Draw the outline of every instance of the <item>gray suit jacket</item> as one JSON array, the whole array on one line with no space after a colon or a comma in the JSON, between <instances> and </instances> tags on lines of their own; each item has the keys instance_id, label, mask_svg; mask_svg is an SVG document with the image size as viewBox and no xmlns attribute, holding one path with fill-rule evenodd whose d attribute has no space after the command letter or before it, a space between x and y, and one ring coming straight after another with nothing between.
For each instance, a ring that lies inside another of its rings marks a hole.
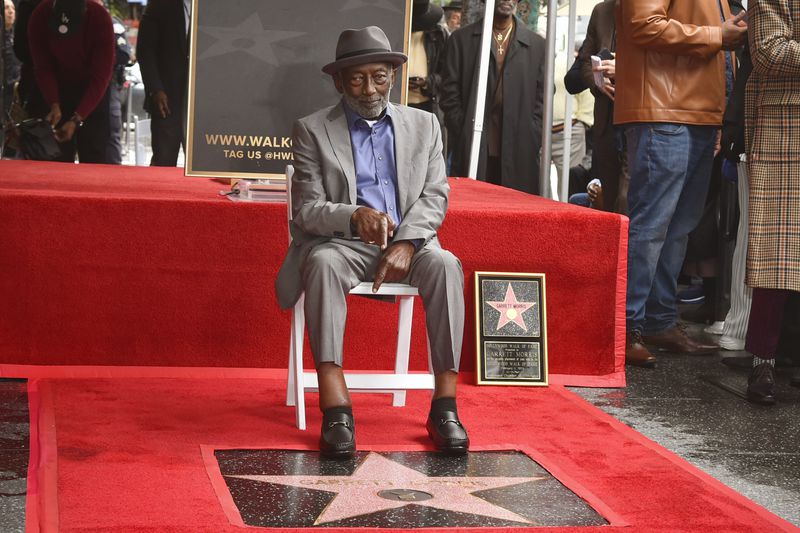
<instances>
[{"instance_id":1,"label":"gray suit jacket","mask_svg":"<svg viewBox=\"0 0 800 533\"><path fill-rule=\"evenodd\" d=\"M346 117L341 103L298 120L293 128L294 172L292 183L293 220L289 226L293 240L276 279L276 291L281 307L288 308L294 305L303 290L300 269L308 253L315 245L334 239L359 239L351 232L350 217L358 209L355 167ZM442 152L441 130L434 114L407 107L393 105L392 111L395 139L399 208L404 216L394 235L394 240L422 239L427 245L439 246L435 236L444 218L447 207L449 189Z\"/></svg>"}]
</instances>

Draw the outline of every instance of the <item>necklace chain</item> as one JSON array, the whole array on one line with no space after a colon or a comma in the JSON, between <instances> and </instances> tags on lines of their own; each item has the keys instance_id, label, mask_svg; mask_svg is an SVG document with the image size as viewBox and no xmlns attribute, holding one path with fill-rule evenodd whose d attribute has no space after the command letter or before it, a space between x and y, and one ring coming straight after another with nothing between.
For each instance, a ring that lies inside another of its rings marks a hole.
<instances>
[{"instance_id":1,"label":"necklace chain","mask_svg":"<svg viewBox=\"0 0 800 533\"><path fill-rule=\"evenodd\" d=\"M502 31L495 33L493 30L493 36L497 44L498 54L503 55L505 51L505 43L508 38L513 27L513 22L505 31L505 33Z\"/></svg>"}]
</instances>

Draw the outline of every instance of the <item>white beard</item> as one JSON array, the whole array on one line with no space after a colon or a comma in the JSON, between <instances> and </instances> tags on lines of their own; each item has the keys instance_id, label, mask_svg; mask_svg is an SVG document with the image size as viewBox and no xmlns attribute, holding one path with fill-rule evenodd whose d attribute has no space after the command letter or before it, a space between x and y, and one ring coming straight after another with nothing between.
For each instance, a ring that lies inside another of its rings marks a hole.
<instances>
[{"instance_id":1,"label":"white beard","mask_svg":"<svg viewBox=\"0 0 800 533\"><path fill-rule=\"evenodd\" d=\"M370 120L378 118L388 105L389 101L389 97L393 84L390 84L389 89L384 96L377 92L373 95L374 100L369 102L363 102L358 98L352 97L347 92L343 93L345 100L350 108L363 118Z\"/></svg>"}]
</instances>

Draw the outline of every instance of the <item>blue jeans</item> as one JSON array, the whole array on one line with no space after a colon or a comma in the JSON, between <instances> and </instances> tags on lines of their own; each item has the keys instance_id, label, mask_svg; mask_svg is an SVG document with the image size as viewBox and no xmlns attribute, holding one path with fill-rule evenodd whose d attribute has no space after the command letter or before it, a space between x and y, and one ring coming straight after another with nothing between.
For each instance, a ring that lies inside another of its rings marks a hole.
<instances>
[{"instance_id":1,"label":"blue jeans","mask_svg":"<svg viewBox=\"0 0 800 533\"><path fill-rule=\"evenodd\" d=\"M644 123L628 125L625 130L630 178L628 196L630 224L629 235L627 299L626 314L628 330L637 330L647 335L656 334L671 328L676 324L678 315L676 305L677 281L685 256L689 233L697 226L702 214L709 186L717 128L710 126L695 126L667 123Z\"/></svg>"},{"instance_id":2,"label":"blue jeans","mask_svg":"<svg viewBox=\"0 0 800 533\"><path fill-rule=\"evenodd\" d=\"M575 193L568 198L568 203L584 207L591 207L591 203L589 197L587 193Z\"/></svg>"}]
</instances>

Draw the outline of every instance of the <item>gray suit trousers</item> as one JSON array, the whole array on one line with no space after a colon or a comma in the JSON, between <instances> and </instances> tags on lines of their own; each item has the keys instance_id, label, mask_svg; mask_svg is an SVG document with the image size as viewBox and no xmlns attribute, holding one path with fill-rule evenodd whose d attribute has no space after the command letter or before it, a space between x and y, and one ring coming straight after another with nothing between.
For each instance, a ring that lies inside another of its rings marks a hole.
<instances>
[{"instance_id":1,"label":"gray suit trousers","mask_svg":"<svg viewBox=\"0 0 800 533\"><path fill-rule=\"evenodd\" d=\"M346 298L349 291L361 282L373 280L381 255L379 247L354 240L333 239L312 247L301 268L301 272L305 294L305 312L308 334L315 363L332 362L341 366L343 359L343 341L347 310ZM459 260L451 253L441 248L434 238L414 255L408 277L402 281L418 288L426 313L426 324L430 342L432 371L435 375L448 370L458 371L461 353L464 323L463 271Z\"/></svg>"}]
</instances>

